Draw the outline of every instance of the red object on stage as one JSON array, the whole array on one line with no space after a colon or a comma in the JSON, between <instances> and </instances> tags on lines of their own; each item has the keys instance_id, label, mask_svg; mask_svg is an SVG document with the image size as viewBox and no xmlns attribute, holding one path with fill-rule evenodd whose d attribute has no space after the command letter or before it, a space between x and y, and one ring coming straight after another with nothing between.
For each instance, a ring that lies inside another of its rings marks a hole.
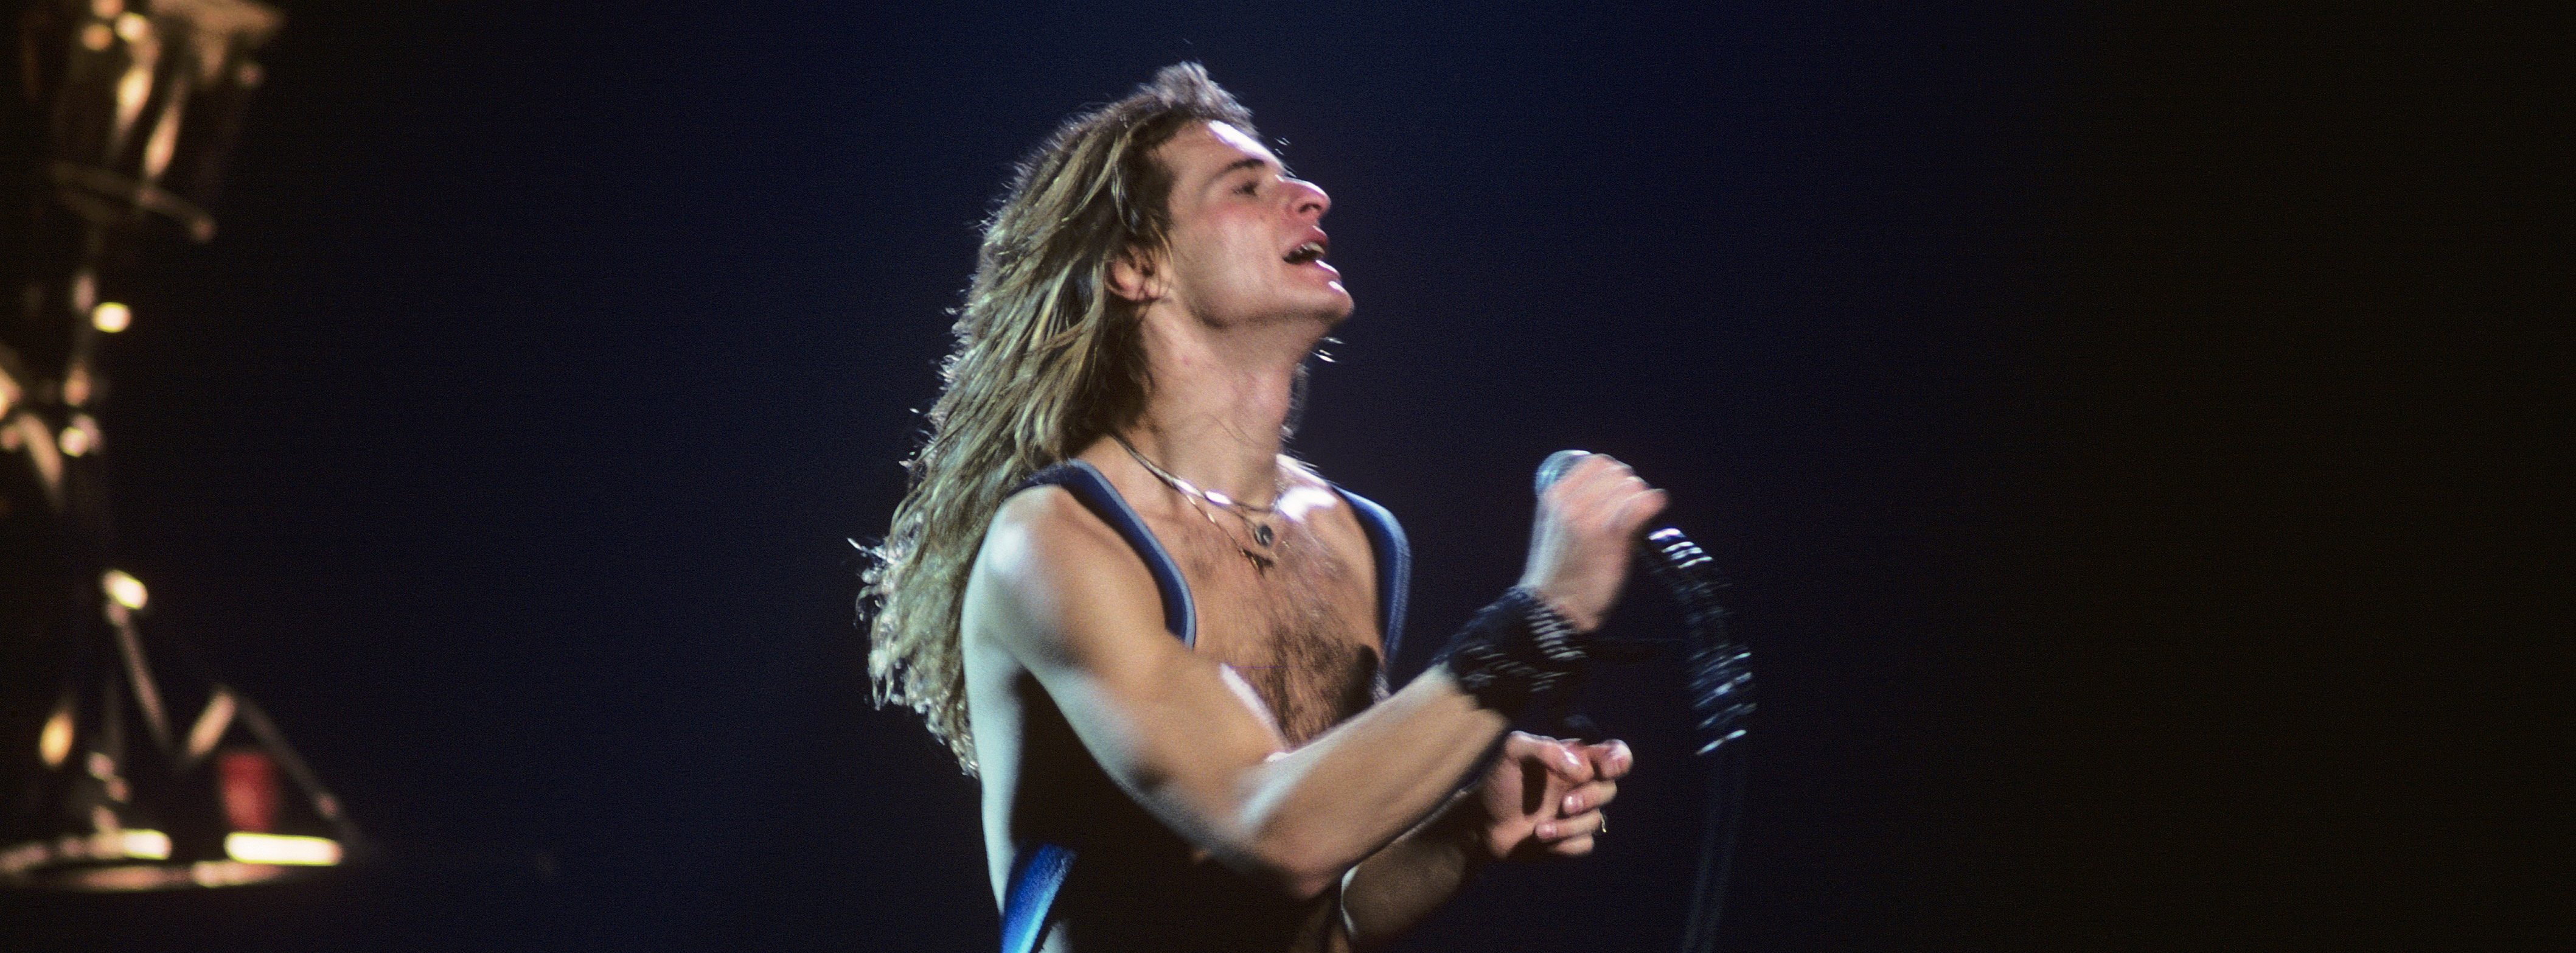
<instances>
[{"instance_id":1,"label":"red object on stage","mask_svg":"<svg viewBox=\"0 0 2576 953\"><path fill-rule=\"evenodd\" d=\"M254 748L237 748L220 752L215 758L221 803L229 826L236 831L266 833L274 830L282 793L276 764L266 753Z\"/></svg>"}]
</instances>

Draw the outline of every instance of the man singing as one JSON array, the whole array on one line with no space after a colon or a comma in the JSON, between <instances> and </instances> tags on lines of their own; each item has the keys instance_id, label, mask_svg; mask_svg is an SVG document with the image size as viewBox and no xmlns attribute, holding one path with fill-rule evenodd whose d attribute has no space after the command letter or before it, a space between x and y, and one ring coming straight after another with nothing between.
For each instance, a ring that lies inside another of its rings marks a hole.
<instances>
[{"instance_id":1,"label":"man singing","mask_svg":"<svg viewBox=\"0 0 2576 953\"><path fill-rule=\"evenodd\" d=\"M1521 581L1451 638L1430 670L1390 695L1383 670L1398 635L1407 569L1403 535L1389 515L1280 452L1307 355L1352 308L1318 223L1331 203L1319 187L1291 176L1255 136L1248 112L1193 63L1169 67L1125 99L1071 119L1022 164L988 224L927 438L866 588L877 696L915 708L981 784L988 862L1009 951L1342 950L1386 940L1446 900L1479 866L1503 857L1587 854L1631 756L1624 743L1577 744L1506 731L1516 711L1567 687L1586 665L1588 637L1620 592L1634 535L1666 500L1612 459L1588 456L1542 496Z\"/></svg>"}]
</instances>

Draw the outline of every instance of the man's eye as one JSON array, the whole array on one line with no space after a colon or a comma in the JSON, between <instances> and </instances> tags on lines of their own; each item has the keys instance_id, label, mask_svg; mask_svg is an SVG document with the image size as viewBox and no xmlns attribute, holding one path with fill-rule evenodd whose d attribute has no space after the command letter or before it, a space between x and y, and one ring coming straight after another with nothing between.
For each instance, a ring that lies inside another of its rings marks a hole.
<instances>
[{"instance_id":1,"label":"man's eye","mask_svg":"<svg viewBox=\"0 0 2576 953\"><path fill-rule=\"evenodd\" d=\"M1236 189L1239 194L1248 195L1257 195L1259 180L1248 180Z\"/></svg>"}]
</instances>

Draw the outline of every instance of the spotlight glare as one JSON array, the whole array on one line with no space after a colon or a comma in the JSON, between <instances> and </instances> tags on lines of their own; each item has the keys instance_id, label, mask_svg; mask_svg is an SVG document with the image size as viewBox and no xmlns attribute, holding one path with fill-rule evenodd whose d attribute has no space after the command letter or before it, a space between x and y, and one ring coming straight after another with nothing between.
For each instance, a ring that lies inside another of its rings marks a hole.
<instances>
[{"instance_id":1,"label":"spotlight glare","mask_svg":"<svg viewBox=\"0 0 2576 953\"><path fill-rule=\"evenodd\" d=\"M117 832L117 852L126 857L153 860L165 860L169 858L172 848L170 838L163 832L146 829L131 829Z\"/></svg>"},{"instance_id":2,"label":"spotlight glare","mask_svg":"<svg viewBox=\"0 0 2576 953\"><path fill-rule=\"evenodd\" d=\"M340 863L342 851L338 842L329 838L318 837L237 832L226 835L225 851L234 860L247 863L313 866L330 866Z\"/></svg>"},{"instance_id":3,"label":"spotlight glare","mask_svg":"<svg viewBox=\"0 0 2576 953\"><path fill-rule=\"evenodd\" d=\"M121 332L130 326L132 316L129 308L124 304L112 301L99 303L92 311L92 322L94 327L100 331L108 333Z\"/></svg>"},{"instance_id":4,"label":"spotlight glare","mask_svg":"<svg viewBox=\"0 0 2576 953\"><path fill-rule=\"evenodd\" d=\"M73 740L73 730L71 712L67 705L56 709L43 726L39 738L39 754L47 768L57 768L67 759Z\"/></svg>"},{"instance_id":5,"label":"spotlight glare","mask_svg":"<svg viewBox=\"0 0 2576 953\"><path fill-rule=\"evenodd\" d=\"M141 610L148 600L148 592L144 584L131 575L121 570L111 569L102 576L102 588L116 603L130 610Z\"/></svg>"}]
</instances>

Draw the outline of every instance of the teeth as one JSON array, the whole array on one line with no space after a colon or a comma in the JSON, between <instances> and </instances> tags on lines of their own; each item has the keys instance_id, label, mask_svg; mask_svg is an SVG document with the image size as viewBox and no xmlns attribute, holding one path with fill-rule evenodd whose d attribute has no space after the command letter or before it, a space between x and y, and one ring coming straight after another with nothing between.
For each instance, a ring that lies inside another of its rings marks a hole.
<instances>
[{"instance_id":1,"label":"teeth","mask_svg":"<svg viewBox=\"0 0 2576 953\"><path fill-rule=\"evenodd\" d=\"M1321 243L1311 241L1298 246L1287 256L1289 261L1297 263L1310 262L1322 258L1327 250Z\"/></svg>"}]
</instances>

